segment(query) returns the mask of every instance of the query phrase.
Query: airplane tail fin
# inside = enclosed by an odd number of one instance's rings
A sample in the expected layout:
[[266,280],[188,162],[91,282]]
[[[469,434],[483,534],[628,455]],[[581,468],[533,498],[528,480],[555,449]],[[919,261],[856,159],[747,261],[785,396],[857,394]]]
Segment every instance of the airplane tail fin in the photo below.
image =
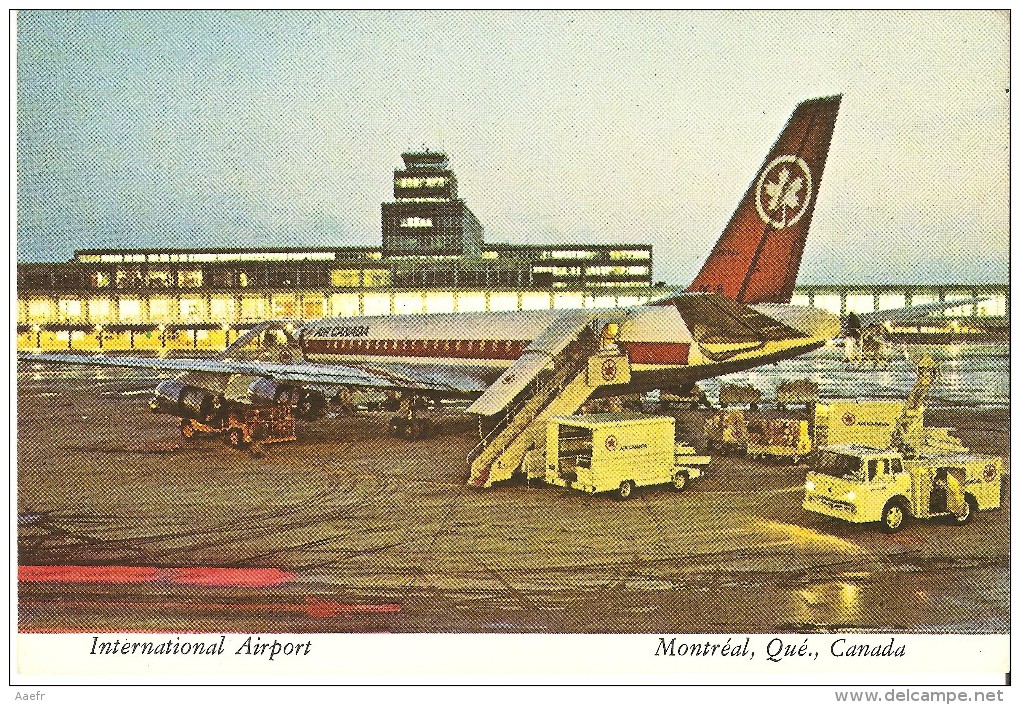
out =
[[688,288],[687,292],[713,292],[745,304],[768,303],[788,303],[792,295],[841,99],[837,95],[805,101],[797,106],[698,275]]

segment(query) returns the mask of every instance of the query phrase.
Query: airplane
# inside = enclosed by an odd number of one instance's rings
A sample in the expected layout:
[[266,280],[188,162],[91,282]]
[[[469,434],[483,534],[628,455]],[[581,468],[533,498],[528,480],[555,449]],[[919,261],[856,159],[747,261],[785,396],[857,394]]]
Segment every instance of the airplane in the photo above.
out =
[[687,289],[640,306],[617,309],[555,310],[425,314],[330,318],[308,321],[269,321],[258,324],[215,358],[150,358],[44,353],[19,353],[20,361],[150,369],[181,373],[156,386],[150,409],[183,419],[211,420],[232,403],[290,406],[298,418],[313,419],[350,390],[381,390],[401,397],[408,412],[392,419],[390,432],[410,438],[422,436],[426,426],[414,421],[414,410],[421,400],[467,399],[467,411],[489,420],[508,418],[519,403],[558,364],[576,353],[611,348],[628,370],[617,376],[616,363],[605,363],[597,397],[688,387],[696,381],[784,360],[821,347],[840,332],[840,318],[821,310],[789,305],[838,112],[841,95],[803,101],[794,110],[697,276]]
[[846,362],[866,366],[888,363],[888,339],[893,325],[946,324],[946,319],[940,319],[941,314],[952,309],[980,304],[990,299],[987,295],[960,299],[934,302],[861,313],[851,312],[841,319],[841,335],[844,339]]
[[953,309],[977,305],[987,301],[992,297],[986,296],[978,296],[952,300],[948,300],[860,313],[848,313],[843,321],[842,329],[845,335],[859,338],[862,333],[869,332],[879,334],[890,325],[929,322],[935,322],[939,318],[928,318]]

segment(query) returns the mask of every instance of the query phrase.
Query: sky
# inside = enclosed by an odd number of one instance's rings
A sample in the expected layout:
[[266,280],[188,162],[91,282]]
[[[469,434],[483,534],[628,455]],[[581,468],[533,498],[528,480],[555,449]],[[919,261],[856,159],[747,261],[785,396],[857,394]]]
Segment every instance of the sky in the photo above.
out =
[[447,152],[463,199],[484,225],[486,241],[517,243],[646,243],[654,246],[654,280],[683,285],[692,280],[798,101],[841,92],[843,98],[798,281],[885,283],[1007,282],[1009,267],[1009,13],[1000,12],[737,12],[516,12],[22,11],[17,14],[17,260],[62,261],[88,247],[378,246],[381,241],[380,202],[392,200],[392,174],[405,150],[426,147]]

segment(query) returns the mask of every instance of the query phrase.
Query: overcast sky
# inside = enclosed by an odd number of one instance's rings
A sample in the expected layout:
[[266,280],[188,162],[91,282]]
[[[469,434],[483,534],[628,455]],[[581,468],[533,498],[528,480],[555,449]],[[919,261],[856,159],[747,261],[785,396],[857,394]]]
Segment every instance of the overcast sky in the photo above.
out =
[[1005,282],[1008,276],[1009,112],[1008,14],[991,12],[574,13],[570,12],[21,12],[17,14],[18,256],[20,261],[63,261],[83,247],[331,246],[380,244],[380,202],[392,199],[392,173],[403,150],[425,146],[448,152],[461,195],[483,224],[490,243],[629,242],[655,246],[655,279],[683,285],[691,281],[797,101],[838,93],[844,94],[799,282]]

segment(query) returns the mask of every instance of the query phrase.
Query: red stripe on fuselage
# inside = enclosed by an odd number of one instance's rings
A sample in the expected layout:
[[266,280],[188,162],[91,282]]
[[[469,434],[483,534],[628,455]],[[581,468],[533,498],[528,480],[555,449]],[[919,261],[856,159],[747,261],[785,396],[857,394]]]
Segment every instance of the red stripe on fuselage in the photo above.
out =
[[[531,341],[517,340],[373,340],[351,339],[310,339],[305,341],[305,351],[308,356],[355,355],[391,357],[442,358],[488,360],[517,360]],[[688,365],[690,343],[656,342],[631,342],[621,341],[620,345],[629,355],[632,364],[667,364]]]
[[424,357],[474,359],[517,360],[531,341],[513,340],[426,340],[388,339],[384,340],[344,339],[306,339],[304,348],[307,355],[357,355],[399,357]]

